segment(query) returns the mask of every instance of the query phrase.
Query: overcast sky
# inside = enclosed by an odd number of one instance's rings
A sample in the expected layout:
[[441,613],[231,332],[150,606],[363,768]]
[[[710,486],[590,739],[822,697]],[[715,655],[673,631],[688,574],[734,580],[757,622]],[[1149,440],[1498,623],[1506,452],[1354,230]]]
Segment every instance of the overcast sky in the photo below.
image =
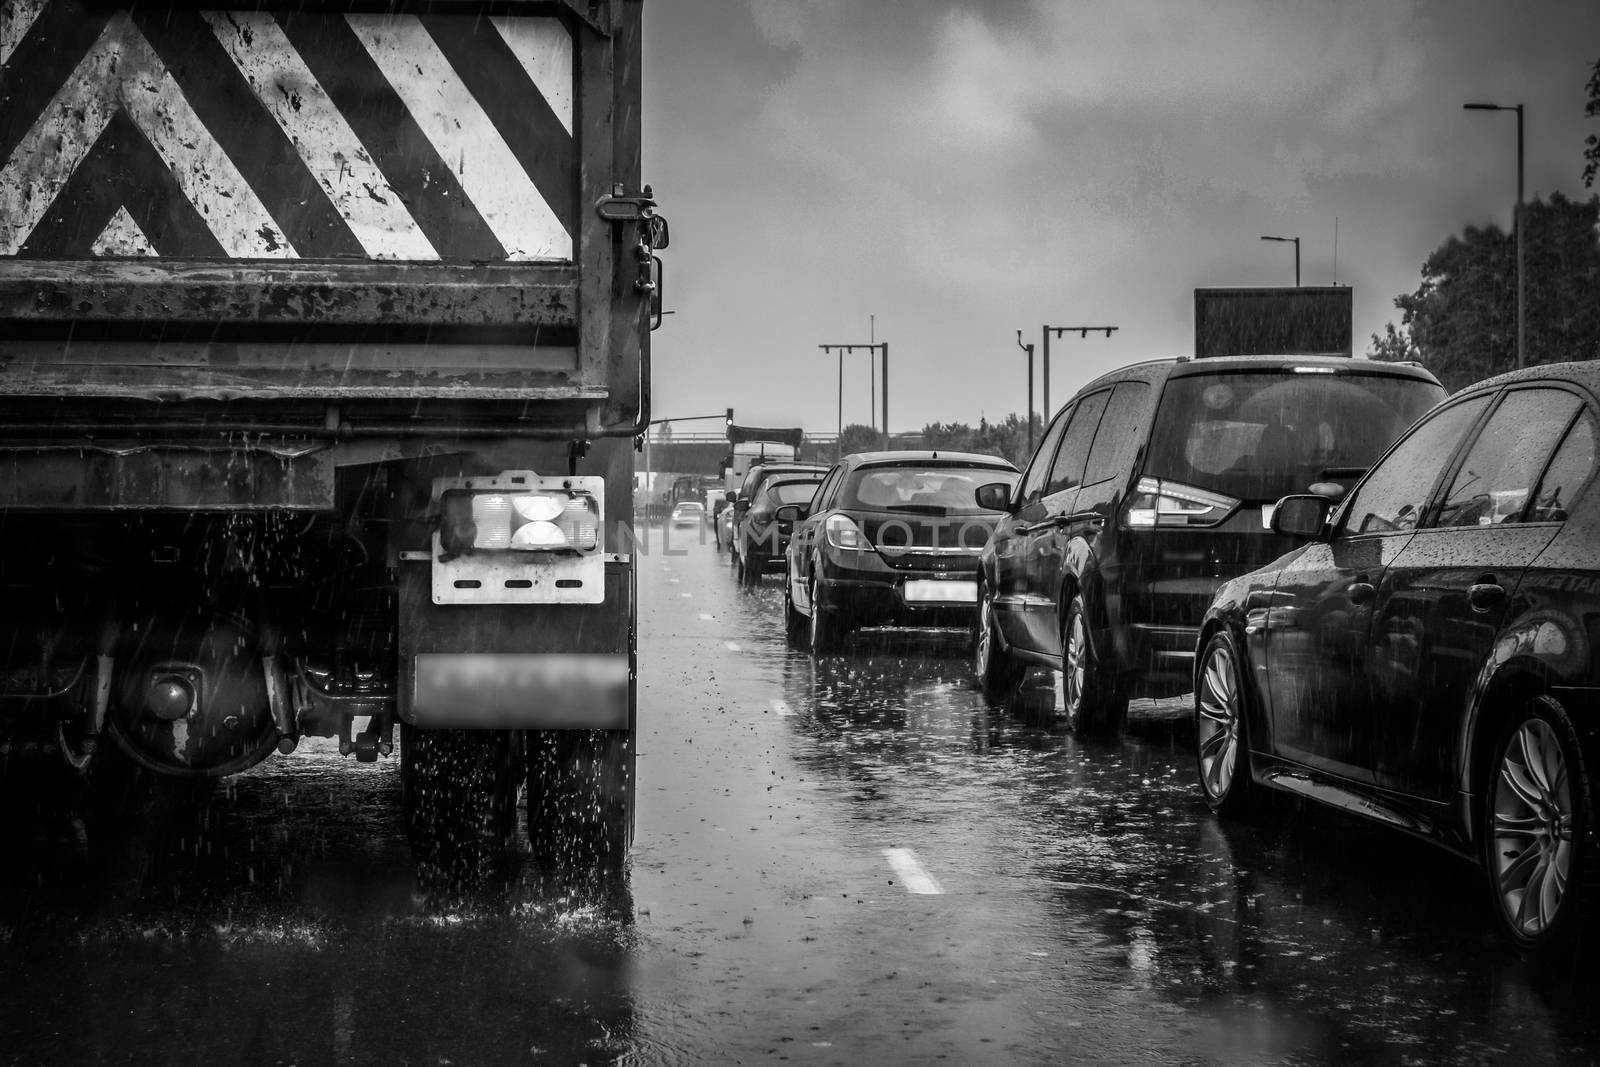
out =
[[[1293,284],[1293,245],[1260,242],[1260,234],[1300,236],[1303,283],[1353,285],[1357,350],[1397,312],[1392,298],[1417,286],[1425,256],[1468,223],[1509,226],[1515,195],[1515,115],[1462,111],[1467,100],[1526,105],[1526,195],[1582,195],[1583,138],[1600,124],[1583,116],[1587,75],[1600,53],[1600,4],[1442,0],[1423,2],[1072,2],[1065,0],[653,0],[645,5],[645,171],[672,225],[664,327],[653,335],[656,416],[704,415],[734,406],[738,422],[835,429],[839,364],[816,345],[870,340],[890,343],[890,428],[1000,417],[1026,407],[1026,364],[1015,331],[1040,348],[1040,325],[1118,325],[1116,335],[1053,341],[1052,405],[1102,371],[1141,359],[1189,351],[1194,286]],[[867,355],[846,359],[845,422],[869,421]]]

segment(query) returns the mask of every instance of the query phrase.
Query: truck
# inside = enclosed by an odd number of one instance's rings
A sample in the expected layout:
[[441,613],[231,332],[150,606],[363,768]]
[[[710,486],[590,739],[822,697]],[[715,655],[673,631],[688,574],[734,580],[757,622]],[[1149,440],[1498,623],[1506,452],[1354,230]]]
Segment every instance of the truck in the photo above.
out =
[[360,763],[398,756],[402,806],[419,876],[471,878],[506,851],[521,796],[534,861],[588,869],[621,865],[631,842],[637,719],[633,449],[649,422],[649,353],[668,227],[640,174],[641,0],[447,0],[426,4],[105,3],[100,0],[0,0],[0,587],[0,725],[7,753],[52,748],[86,781],[127,771],[153,781],[222,779],[316,737]]
[[1347,286],[1297,286],[1293,287],[1214,287],[1194,289],[1195,358],[1244,355],[1316,355],[1353,356],[1353,290]]
[[767,428],[730,424],[727,429],[731,452],[723,465],[723,486],[730,500],[737,493],[751,467],[763,461],[796,461],[804,438],[803,428]]

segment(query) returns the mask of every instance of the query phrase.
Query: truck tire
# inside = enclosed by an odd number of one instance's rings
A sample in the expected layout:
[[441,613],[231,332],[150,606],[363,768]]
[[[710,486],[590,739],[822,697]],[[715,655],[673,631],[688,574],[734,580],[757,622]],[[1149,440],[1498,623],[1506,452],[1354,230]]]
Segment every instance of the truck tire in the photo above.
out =
[[482,888],[504,872],[509,842],[515,827],[515,806],[522,768],[517,734],[506,731],[422,729],[404,724],[400,725],[402,805],[419,884],[425,892],[457,895]]
[[627,730],[554,730],[529,732],[527,750],[527,829],[535,864],[549,868],[616,870],[623,866],[631,836],[632,761]]

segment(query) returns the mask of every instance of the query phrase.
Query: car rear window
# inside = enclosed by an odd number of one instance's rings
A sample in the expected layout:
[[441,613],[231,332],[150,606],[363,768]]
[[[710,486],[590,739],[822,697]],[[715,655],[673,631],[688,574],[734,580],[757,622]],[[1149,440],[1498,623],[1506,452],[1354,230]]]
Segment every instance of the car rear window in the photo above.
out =
[[974,499],[975,490],[986,483],[1001,482],[1014,485],[1019,474],[1002,468],[953,467],[875,467],[858,470],[854,479],[845,487],[840,506],[844,507],[938,515],[983,514]]
[[767,495],[781,505],[810,502],[821,479],[813,481],[790,481],[778,482],[770,486]]
[[1292,493],[1305,492],[1314,482],[1337,481],[1349,487],[1401,432],[1444,396],[1443,389],[1429,382],[1396,376],[1297,372],[1289,370],[1184,376],[1168,380],[1155,418],[1143,474],[1250,501],[1271,501]]

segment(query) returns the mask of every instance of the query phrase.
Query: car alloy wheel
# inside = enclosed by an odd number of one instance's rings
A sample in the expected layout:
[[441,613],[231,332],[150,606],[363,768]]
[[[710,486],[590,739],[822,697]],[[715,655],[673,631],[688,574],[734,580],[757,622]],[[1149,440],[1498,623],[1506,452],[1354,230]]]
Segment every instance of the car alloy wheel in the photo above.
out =
[[1109,733],[1120,730],[1126,714],[1128,699],[1125,691],[1115,678],[1106,675],[1095,658],[1089,634],[1085,604],[1082,595],[1076,595],[1071,602],[1063,632],[1062,670],[1066,720],[1069,729],[1078,734]]
[[1251,787],[1244,712],[1244,696],[1237,652],[1230,635],[1221,631],[1210,638],[1203,653],[1195,697],[1196,746],[1199,777],[1208,803],[1216,812],[1234,814],[1243,811]]
[[973,643],[973,669],[976,686],[989,704],[1011,711],[1017,710],[1026,668],[1000,647],[994,619],[992,596],[985,586],[980,589],[977,619],[974,626]]
[[1528,716],[1515,726],[1499,749],[1491,797],[1486,858],[1500,919],[1517,942],[1534,949],[1551,940],[1549,933],[1572,910],[1570,898],[1576,871],[1575,828],[1579,813],[1569,761],[1555,724],[1542,717]]
[[822,609],[818,601],[816,584],[813,579],[808,589],[808,598],[810,602],[809,642],[810,650],[813,654],[826,654],[836,651],[840,643],[841,629],[840,624]]

